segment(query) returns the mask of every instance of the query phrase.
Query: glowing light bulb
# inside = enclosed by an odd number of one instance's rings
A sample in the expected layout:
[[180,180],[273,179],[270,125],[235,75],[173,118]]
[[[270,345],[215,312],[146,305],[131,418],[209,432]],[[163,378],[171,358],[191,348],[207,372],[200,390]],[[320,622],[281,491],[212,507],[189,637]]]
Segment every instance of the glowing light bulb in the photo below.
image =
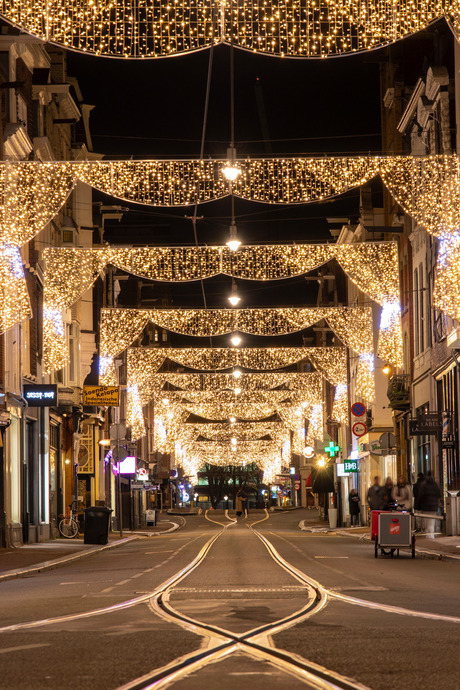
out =
[[224,176],[227,180],[232,182],[236,180],[239,175],[241,174],[241,170],[233,163],[227,162],[226,166],[224,167],[222,171]]
[[237,396],[238,395],[240,394],[242,389],[239,387],[235,387],[234,392]]
[[234,146],[232,146],[227,149],[227,162],[225,166],[222,171],[224,176],[228,181],[232,182],[236,180],[241,173],[241,171],[235,163],[236,157],[236,150]]
[[241,337],[237,335],[233,335],[231,338],[231,341],[232,345],[236,347],[236,346],[240,345],[241,341],[242,341]]
[[320,467],[324,467],[326,463],[326,460],[323,458],[319,458],[317,462],[317,466]]
[[238,239],[237,234],[237,228],[235,224],[230,225],[230,235],[229,239],[226,243],[226,244],[230,249],[232,251],[237,251],[242,242]]
[[240,298],[238,294],[238,289],[236,283],[232,280],[232,285],[231,292],[228,298],[228,301],[233,305],[231,306],[235,306],[240,302]]
[[232,424],[236,422],[236,417],[232,416],[229,419],[230,423]]
[[240,378],[242,374],[241,370],[237,369],[236,368],[233,372],[233,375],[235,379],[239,379]]

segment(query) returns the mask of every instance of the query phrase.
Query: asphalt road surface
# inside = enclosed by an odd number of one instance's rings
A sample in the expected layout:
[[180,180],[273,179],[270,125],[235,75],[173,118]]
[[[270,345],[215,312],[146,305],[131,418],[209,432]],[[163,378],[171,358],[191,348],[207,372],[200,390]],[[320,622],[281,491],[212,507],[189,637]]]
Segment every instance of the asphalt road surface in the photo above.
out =
[[224,690],[240,686],[251,689],[344,688],[451,690],[460,689],[460,565],[427,559],[411,559],[409,552],[401,552],[400,558],[374,558],[373,545],[355,538],[329,534],[300,532],[297,527],[303,511],[270,514],[255,513],[237,522],[221,513],[187,517],[182,529],[165,535],[136,540],[48,572],[0,583],[0,688],[7,690],[48,688],[66,690],[170,687],[176,690],[198,690],[213,687]]

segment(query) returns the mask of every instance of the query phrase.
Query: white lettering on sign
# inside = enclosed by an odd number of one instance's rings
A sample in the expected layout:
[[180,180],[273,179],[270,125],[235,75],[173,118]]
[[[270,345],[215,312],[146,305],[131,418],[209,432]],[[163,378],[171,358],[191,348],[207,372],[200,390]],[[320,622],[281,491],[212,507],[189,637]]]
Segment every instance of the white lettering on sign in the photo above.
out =
[[52,390],[49,391],[27,391],[25,396],[27,400],[43,400],[41,399],[50,400],[55,400],[55,392]]

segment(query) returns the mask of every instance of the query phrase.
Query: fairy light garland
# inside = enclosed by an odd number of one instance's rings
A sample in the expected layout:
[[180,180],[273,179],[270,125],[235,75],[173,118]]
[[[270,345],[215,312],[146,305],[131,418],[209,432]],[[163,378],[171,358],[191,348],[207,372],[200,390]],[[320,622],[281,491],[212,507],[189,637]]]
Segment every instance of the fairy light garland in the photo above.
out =
[[270,436],[272,440],[282,442],[286,439],[287,431],[281,422],[257,422],[235,423],[221,422],[219,423],[200,423],[198,424],[186,423],[182,425],[178,432],[178,437],[179,442],[184,443],[195,441],[200,438],[208,440],[221,441],[229,441],[233,436],[240,441],[248,441],[261,440],[263,437]]
[[332,1],[292,0],[285,2],[256,0],[249,4],[241,0],[205,2],[201,0],[180,0],[172,4],[165,1],[137,0],[134,13],[132,2],[119,0],[109,3],[91,0],[20,0],[1,0],[0,11],[5,19],[20,29],[45,41],[55,43],[69,49],[103,56],[136,59],[172,56],[203,49],[219,43],[228,43],[251,52],[294,58],[317,58],[375,49],[426,28],[435,20],[444,16],[457,31],[459,6],[456,0],[427,0],[423,3],[408,3],[401,0],[336,0]]
[[4,243],[20,247],[30,241],[55,216],[66,201],[76,182],[70,162],[51,162],[23,161],[17,162],[1,161],[0,166],[0,244]]
[[225,246],[184,247],[103,248],[93,249],[53,247],[43,250],[44,266],[44,283],[47,287],[47,298],[53,305],[68,308],[88,289],[104,267],[109,263],[129,273],[145,279],[171,282],[194,281],[223,274],[236,278],[261,281],[286,279],[307,273],[336,258],[344,270],[363,292],[380,304],[397,300],[399,296],[398,256],[396,242],[368,242],[363,243],[340,245],[333,244],[283,245],[244,245],[235,253]]
[[[187,160],[71,161],[44,163],[36,161],[0,162],[0,190],[3,200],[1,223],[1,240],[18,246],[27,242],[46,225],[62,206],[76,182],[81,181],[104,193],[126,201],[163,207],[182,206],[218,200],[231,192],[223,172],[227,161],[191,159]],[[458,160],[455,154],[423,157],[401,156],[368,156],[319,158],[249,159],[237,161],[242,172],[232,184],[231,191],[234,195],[248,200],[271,204],[307,203],[327,199],[364,184],[379,174],[390,192],[405,211],[430,232],[439,235],[458,228],[460,190]]]
[[[47,371],[61,368],[66,363],[65,342],[60,344],[59,331],[62,327],[57,313],[68,308],[79,299],[109,262],[138,276],[156,280],[195,280],[202,270],[204,278],[222,272],[235,277],[258,280],[266,280],[299,275],[335,257],[358,288],[380,304],[388,306],[399,303],[399,278],[396,242],[344,245],[301,245],[247,246],[234,253],[225,247],[108,249],[49,248],[44,251],[44,311],[55,314],[44,330]],[[399,317],[381,330],[380,356],[400,367],[402,344]],[[282,314],[296,318],[305,311],[294,310],[290,312],[269,311],[272,321],[276,316],[278,324]],[[235,316],[223,311],[217,312],[229,322],[227,326],[219,325],[219,332],[228,332]],[[334,319],[334,312],[329,311],[331,327],[339,334],[340,326],[338,318]],[[129,326],[129,317],[120,315],[120,329]],[[181,319],[193,318],[193,310],[179,312]],[[161,310],[151,310],[158,318],[165,317]],[[353,328],[347,328],[349,341],[353,336]],[[239,310],[242,316],[258,313]],[[113,348],[108,344],[109,350],[102,354],[107,357]],[[111,318],[118,319],[115,310]],[[360,327],[361,335],[367,326]],[[53,355],[53,347],[60,351]],[[270,332],[280,332],[280,327]],[[135,329],[133,339],[139,334]],[[141,322],[137,328],[143,329]],[[341,314],[343,320],[346,310]]]
[[460,321],[460,231],[456,232],[440,238],[436,267],[435,274],[435,280],[433,294],[433,304],[436,309],[443,312],[455,320]]
[[0,246],[0,333],[3,333],[14,325],[32,317],[32,312],[25,278],[23,265],[20,252],[18,247],[5,244]]
[[[164,385],[171,385],[183,391],[210,391],[231,390],[235,389],[235,380],[232,374],[224,373],[178,373],[166,372],[154,374],[149,378],[145,377],[145,370],[136,367],[136,361],[128,358],[128,381],[132,381],[139,385],[150,386],[157,394]],[[316,380],[321,381],[321,376],[314,372],[285,372],[253,373],[243,373],[238,380],[238,385],[242,391],[275,389],[284,386],[288,395],[291,390],[307,389],[312,385],[317,385]]]
[[193,369],[211,371],[239,367],[258,370],[266,370],[283,368],[297,363],[310,356],[318,348],[298,347],[273,347],[269,348],[241,348],[237,349],[221,348],[130,348],[129,357],[143,358],[147,361],[151,357],[156,363],[160,362],[161,358],[173,361],[180,365]]

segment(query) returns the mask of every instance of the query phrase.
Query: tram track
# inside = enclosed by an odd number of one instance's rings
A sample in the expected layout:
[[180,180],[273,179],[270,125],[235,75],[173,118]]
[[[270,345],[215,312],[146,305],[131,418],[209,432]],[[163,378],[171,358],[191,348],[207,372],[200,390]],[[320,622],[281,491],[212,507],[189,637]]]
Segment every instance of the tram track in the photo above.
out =
[[355,598],[327,589],[283,558],[272,543],[255,526],[269,518],[268,512],[265,517],[252,523],[244,523],[248,530],[259,539],[272,559],[301,585],[292,589],[304,590],[307,597],[306,604],[294,612],[273,622],[263,624],[242,633],[237,633],[218,626],[198,620],[177,610],[171,602],[171,598],[180,583],[202,564],[215,544],[230,527],[243,524],[226,514],[227,523],[220,522],[205,515],[206,519],[221,527],[201,548],[196,556],[184,567],[151,591],[140,596],[108,607],[52,618],[15,624],[0,628],[0,633],[19,631],[111,613],[145,603],[155,615],[201,637],[202,647],[130,681],[117,690],[142,690],[150,688],[159,689],[169,687],[209,665],[223,661],[232,655],[241,654],[258,661],[262,661],[302,682],[305,686],[322,690],[338,688],[345,690],[366,690],[367,686],[306,659],[301,656],[276,648],[273,641],[275,635],[307,620],[324,609],[330,600],[339,600],[349,604],[367,607],[401,615],[414,616],[448,622],[460,623],[460,618],[411,610]]
[[[302,681],[306,686],[320,690],[367,690],[367,686],[291,653],[287,653],[274,647],[271,639],[273,635],[306,620],[323,609],[327,602],[327,598],[321,589],[316,587],[316,583],[285,561],[268,541],[252,526],[268,518],[268,514],[265,518],[247,526],[263,543],[276,563],[305,586],[308,597],[306,605],[297,611],[272,623],[261,625],[251,630],[239,634],[220,627],[197,620],[180,612],[172,606],[170,599],[177,582],[155,595],[148,603],[153,613],[169,622],[173,621],[187,631],[201,635],[207,643],[207,648],[191,653],[122,686],[117,690],[141,690],[166,688],[185,677],[197,672],[206,665],[219,662],[232,654],[241,653],[258,660],[263,660],[281,671]],[[224,529],[232,524],[226,526],[218,536],[223,535]]]

